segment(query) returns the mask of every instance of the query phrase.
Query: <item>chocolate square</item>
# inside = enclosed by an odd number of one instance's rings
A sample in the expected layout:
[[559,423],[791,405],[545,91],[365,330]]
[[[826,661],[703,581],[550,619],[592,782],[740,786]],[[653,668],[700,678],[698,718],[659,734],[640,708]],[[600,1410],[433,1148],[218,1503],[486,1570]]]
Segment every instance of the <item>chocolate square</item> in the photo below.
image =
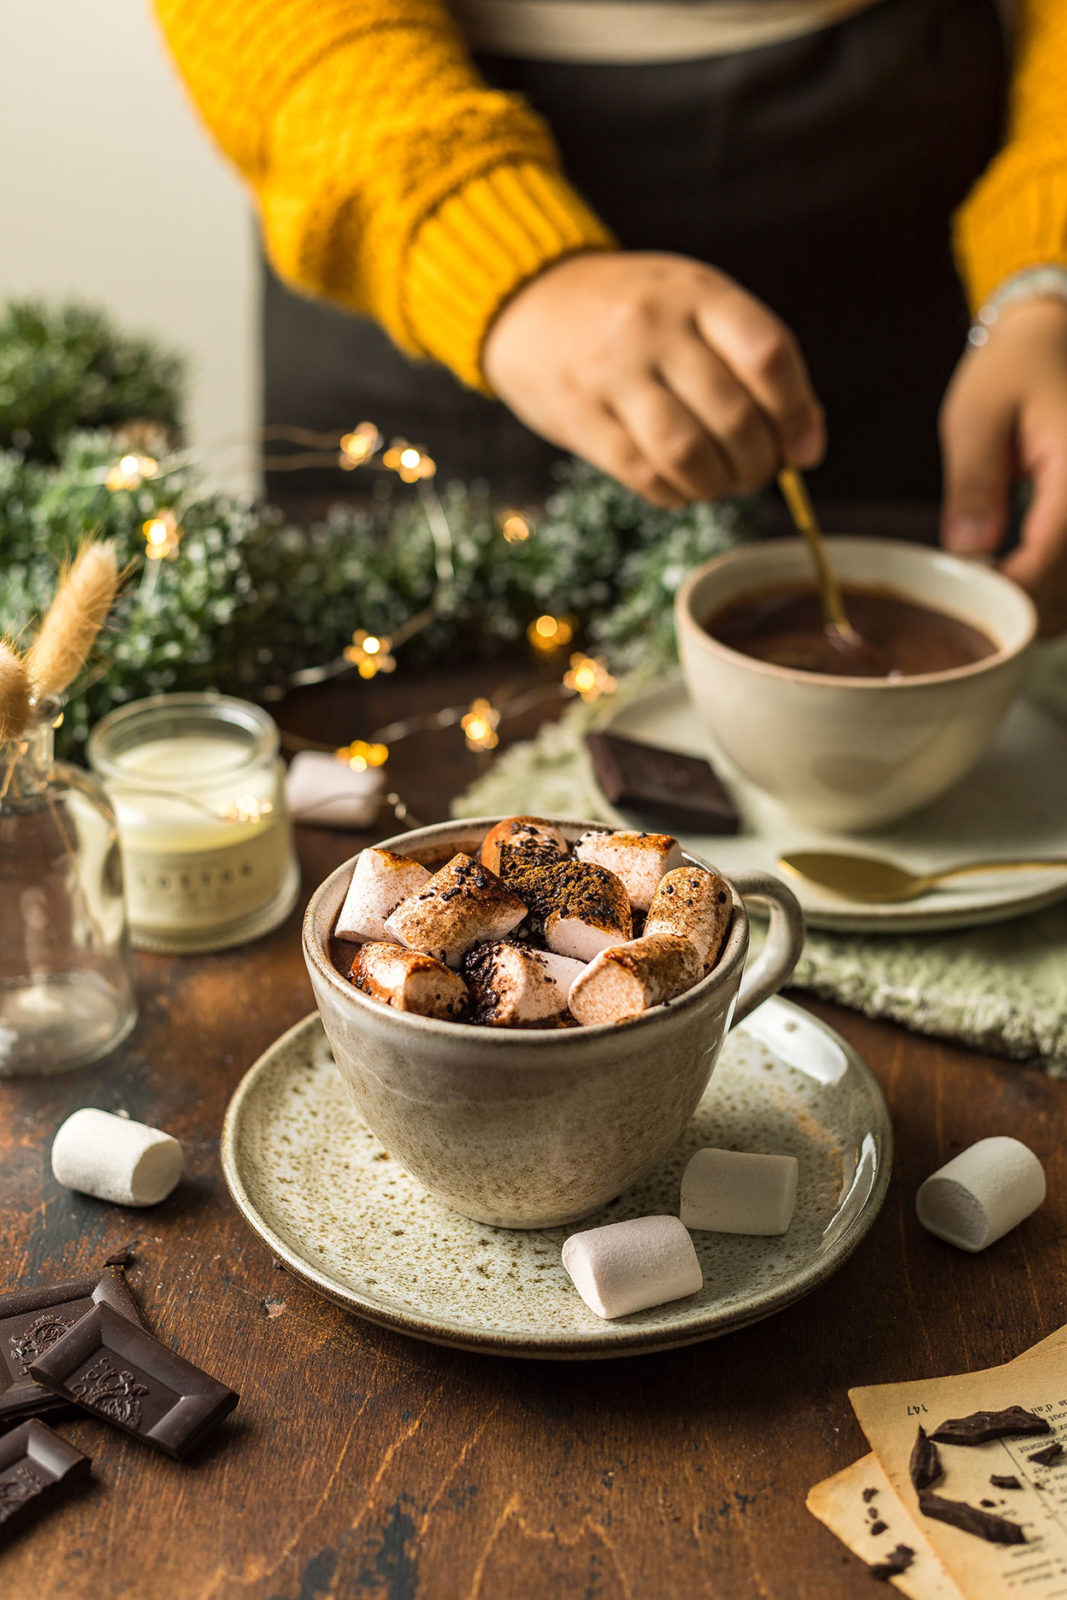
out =
[[90,1460],[44,1423],[31,1418],[0,1437],[0,1539],[5,1539],[13,1534],[33,1516],[63,1486],[68,1489],[89,1475]]
[[77,1321],[97,1304],[105,1304],[140,1325],[142,1315],[121,1271],[123,1256],[106,1263],[102,1273],[54,1284],[17,1290],[0,1297],[0,1426],[7,1419],[49,1411],[65,1403],[30,1376],[30,1365],[72,1329]]
[[167,1347],[141,1327],[99,1303],[31,1367],[32,1375],[54,1393],[178,1459],[186,1456],[237,1403],[239,1396]]
[[736,834],[741,822],[736,808],[708,761],[602,731],[587,733],[585,743],[598,784],[610,803],[640,814],[660,824],[714,834]]

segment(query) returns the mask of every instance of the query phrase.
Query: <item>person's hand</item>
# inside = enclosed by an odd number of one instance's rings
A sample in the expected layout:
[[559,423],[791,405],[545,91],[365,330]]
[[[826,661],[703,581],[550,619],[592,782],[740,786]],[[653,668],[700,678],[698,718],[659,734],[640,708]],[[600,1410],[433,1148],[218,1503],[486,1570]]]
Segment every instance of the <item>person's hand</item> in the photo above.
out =
[[1002,569],[1030,593],[1037,606],[1042,634],[1052,634],[1067,629],[1067,303],[1051,298],[1011,304],[1002,310],[985,345],[969,351],[960,362],[947,391],[941,414],[944,484],[942,543],[959,554],[994,554],[1006,529],[1010,486],[1015,478],[1030,477],[1033,494],[1022,523],[1020,547],[1002,562]]
[[724,274],[693,260],[664,253],[588,253],[558,262],[519,291],[494,319],[483,349],[483,370],[495,394],[529,427],[557,445],[582,456],[656,504],[670,508],[758,488],[786,462],[809,467],[820,459],[825,445],[823,419],[795,339],[781,321]]

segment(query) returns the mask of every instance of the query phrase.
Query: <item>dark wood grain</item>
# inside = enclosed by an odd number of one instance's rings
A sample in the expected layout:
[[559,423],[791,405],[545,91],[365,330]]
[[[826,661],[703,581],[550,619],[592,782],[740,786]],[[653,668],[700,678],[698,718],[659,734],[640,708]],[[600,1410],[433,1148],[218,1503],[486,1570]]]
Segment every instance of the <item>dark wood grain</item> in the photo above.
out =
[[[229,1094],[259,1052],[312,1007],[294,914],[273,936],[217,957],[137,957],[141,1018],[127,1045],[106,1063],[51,1081],[0,1083],[0,1183],[4,1200],[1,1290],[84,1273],[123,1244],[137,1253],[129,1277],[155,1334],[242,1394],[240,1407],[188,1466],[173,1462],[88,1418],[61,1423],[63,1433],[94,1458],[94,1488],[41,1522],[0,1557],[0,1594],[13,1600],[645,1600],[714,1595],[717,1600],[842,1600],[870,1592],[866,1573],[803,1508],[807,1488],[864,1451],[846,1396],[848,1386],[984,1366],[1010,1357],[1066,1320],[1063,1124],[1067,1087],[1038,1072],[909,1035],[820,1002],[809,1005],[857,1046],[883,1085],[893,1114],[898,1154],[890,1195],[866,1242],[834,1278],[785,1313],[726,1338],[669,1354],[598,1363],[538,1363],[482,1357],[427,1345],[362,1324],[279,1270],[229,1202],[218,1165],[218,1134]],[[975,1258],[926,1236],[914,1217],[914,1191],[923,1177],[964,1145],[993,1132],[1022,1137],[1047,1165],[1050,1201],[1018,1231]],[[166,1204],[143,1213],[112,1207],[60,1189],[49,1173],[49,1143],[61,1119],[83,1104],[127,1111],[182,1138],[189,1176]],[[406,706],[462,700],[486,687],[486,668],[425,682],[412,679],[308,694],[282,708],[283,725],[330,742],[352,739]],[[420,817],[433,821],[476,768],[452,731],[396,752],[392,773]],[[299,840],[307,890],[370,837],[304,829]]]

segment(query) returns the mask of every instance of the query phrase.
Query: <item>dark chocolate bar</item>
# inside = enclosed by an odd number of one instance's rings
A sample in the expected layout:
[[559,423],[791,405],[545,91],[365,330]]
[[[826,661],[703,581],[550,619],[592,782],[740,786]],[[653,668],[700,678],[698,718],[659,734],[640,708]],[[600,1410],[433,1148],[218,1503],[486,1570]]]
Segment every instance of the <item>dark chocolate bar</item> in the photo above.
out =
[[585,743],[597,781],[606,798],[614,805],[645,815],[660,823],[710,834],[732,834],[738,831],[740,820],[736,807],[706,760],[638,742],[612,733],[597,731],[586,734]]
[[914,1549],[899,1543],[889,1555],[877,1563],[870,1565],[868,1569],[870,1576],[884,1582],[907,1571],[914,1561]]
[[1000,1475],[994,1474],[990,1476],[990,1483],[995,1487],[1002,1489],[1018,1490],[1023,1487],[1018,1477],[1014,1475]]
[[931,1432],[930,1437],[938,1442],[970,1446],[1011,1435],[1044,1435],[1052,1431],[1046,1420],[1019,1406],[1012,1406],[996,1412],[979,1411],[962,1418],[948,1419]]
[[909,1472],[912,1485],[917,1491],[927,1488],[942,1476],[943,1470],[937,1448],[920,1424],[909,1462]]
[[53,1392],[176,1458],[183,1458],[200,1442],[201,1438],[236,1406],[238,1395],[184,1359],[141,1327],[99,1303],[31,1367],[31,1375]]
[[1063,1446],[1061,1442],[1056,1441],[1029,1455],[1028,1460],[1044,1465],[1048,1465],[1063,1453]]
[[143,1319],[122,1271],[125,1254],[106,1263],[103,1272],[57,1284],[17,1290],[0,1297],[0,1425],[10,1418],[42,1413],[65,1403],[31,1377],[30,1365],[61,1339],[94,1304],[104,1304],[140,1325]]
[[1017,1544],[1027,1542],[1025,1532],[1019,1524],[964,1502],[947,1498],[926,1490],[919,1493],[919,1508],[923,1515],[938,1520],[993,1543],[1002,1544]]
[[91,1460],[45,1424],[30,1418],[0,1437],[0,1540],[5,1540],[13,1534],[52,1498],[61,1485],[68,1489],[88,1475]]

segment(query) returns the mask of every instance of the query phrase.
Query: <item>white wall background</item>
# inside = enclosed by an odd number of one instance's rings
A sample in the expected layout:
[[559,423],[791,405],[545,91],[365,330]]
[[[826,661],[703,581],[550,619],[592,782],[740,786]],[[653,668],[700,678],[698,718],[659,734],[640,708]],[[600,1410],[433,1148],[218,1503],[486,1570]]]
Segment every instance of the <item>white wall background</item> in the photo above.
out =
[[[0,0],[0,297],[68,294],[109,307],[133,330],[155,333],[185,353],[191,370],[187,421],[191,442],[203,447],[235,433],[247,434],[258,425],[257,278],[252,210],[246,195],[198,123],[166,53],[147,0]],[[215,481],[246,492],[255,485],[254,452],[213,457],[210,468]]]

